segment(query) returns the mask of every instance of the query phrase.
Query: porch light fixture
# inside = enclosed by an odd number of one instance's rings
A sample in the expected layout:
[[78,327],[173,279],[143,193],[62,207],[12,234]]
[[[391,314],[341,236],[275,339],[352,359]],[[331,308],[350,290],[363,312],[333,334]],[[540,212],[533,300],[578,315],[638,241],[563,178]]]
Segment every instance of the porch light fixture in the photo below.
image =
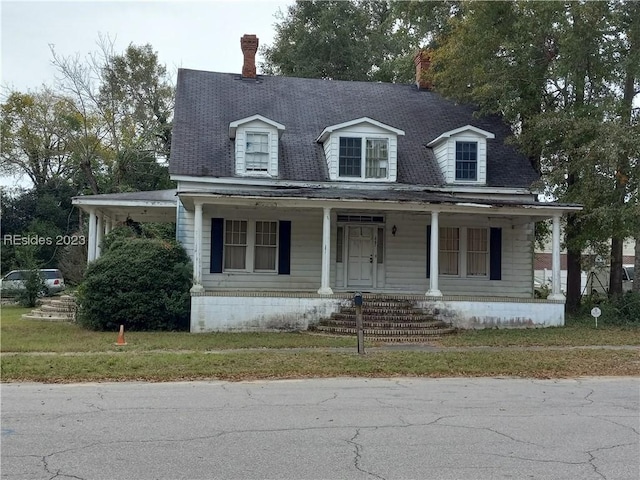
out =
[[392,230],[392,235],[395,236],[397,232],[397,228],[396,225],[393,225],[392,229],[391,232]]

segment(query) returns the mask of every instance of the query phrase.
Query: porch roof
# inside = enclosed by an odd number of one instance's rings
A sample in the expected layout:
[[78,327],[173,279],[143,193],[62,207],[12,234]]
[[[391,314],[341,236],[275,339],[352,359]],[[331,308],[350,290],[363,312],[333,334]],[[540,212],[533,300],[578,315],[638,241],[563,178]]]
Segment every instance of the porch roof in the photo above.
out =
[[262,206],[269,207],[329,207],[339,209],[389,210],[420,211],[426,212],[435,211],[454,213],[489,213],[502,216],[527,216],[544,218],[568,212],[581,210],[581,205],[550,202],[539,202],[533,199],[518,199],[499,197],[469,197],[425,190],[357,189],[291,187],[270,189],[249,189],[209,188],[205,191],[195,190],[179,190],[178,195],[187,207],[191,206],[196,197],[205,203],[244,205],[260,206],[265,199],[270,200]]
[[110,218],[128,218],[140,222],[175,222],[177,203],[177,190],[173,189],[163,190],[118,193],[72,197],[72,204],[87,212],[95,210]]

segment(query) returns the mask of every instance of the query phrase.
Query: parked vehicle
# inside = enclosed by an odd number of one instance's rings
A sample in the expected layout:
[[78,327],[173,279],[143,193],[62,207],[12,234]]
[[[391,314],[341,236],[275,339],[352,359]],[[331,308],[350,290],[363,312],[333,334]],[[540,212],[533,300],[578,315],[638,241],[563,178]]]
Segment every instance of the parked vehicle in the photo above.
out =
[[[596,268],[589,272],[585,289],[585,294],[607,294],[609,290],[609,286],[610,272],[608,268]],[[622,291],[627,292],[632,290],[633,283],[635,274],[633,265],[622,265]]]
[[[0,286],[3,296],[10,295],[15,292],[25,289],[25,280],[30,270],[13,270],[0,279]],[[63,291],[66,287],[63,276],[60,270],[56,269],[40,269],[38,271],[45,284],[45,290],[42,295],[51,295]]]

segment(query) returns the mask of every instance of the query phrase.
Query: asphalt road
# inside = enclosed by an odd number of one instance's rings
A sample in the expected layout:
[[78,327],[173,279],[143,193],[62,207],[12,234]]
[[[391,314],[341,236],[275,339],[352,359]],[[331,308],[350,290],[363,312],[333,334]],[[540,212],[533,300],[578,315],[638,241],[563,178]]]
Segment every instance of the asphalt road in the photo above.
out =
[[640,479],[640,381],[633,378],[594,378],[569,380],[473,379],[329,379],[249,382],[129,383],[80,384],[70,385],[2,384],[1,478],[6,479],[325,479],[613,479]]

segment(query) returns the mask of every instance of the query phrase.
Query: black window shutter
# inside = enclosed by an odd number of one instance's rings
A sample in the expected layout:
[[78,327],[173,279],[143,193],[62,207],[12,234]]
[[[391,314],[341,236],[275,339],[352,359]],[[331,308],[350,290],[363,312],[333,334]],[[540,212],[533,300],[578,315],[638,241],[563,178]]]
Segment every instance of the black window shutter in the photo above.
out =
[[431,255],[431,226],[429,225],[427,226],[426,243],[426,278],[430,278]]
[[224,218],[212,218],[211,225],[211,241],[210,264],[210,273],[222,273],[223,269],[224,230]]
[[278,267],[278,275],[290,275],[291,251],[291,221],[279,221],[279,244]]
[[502,247],[502,228],[490,228],[490,280],[501,280]]

